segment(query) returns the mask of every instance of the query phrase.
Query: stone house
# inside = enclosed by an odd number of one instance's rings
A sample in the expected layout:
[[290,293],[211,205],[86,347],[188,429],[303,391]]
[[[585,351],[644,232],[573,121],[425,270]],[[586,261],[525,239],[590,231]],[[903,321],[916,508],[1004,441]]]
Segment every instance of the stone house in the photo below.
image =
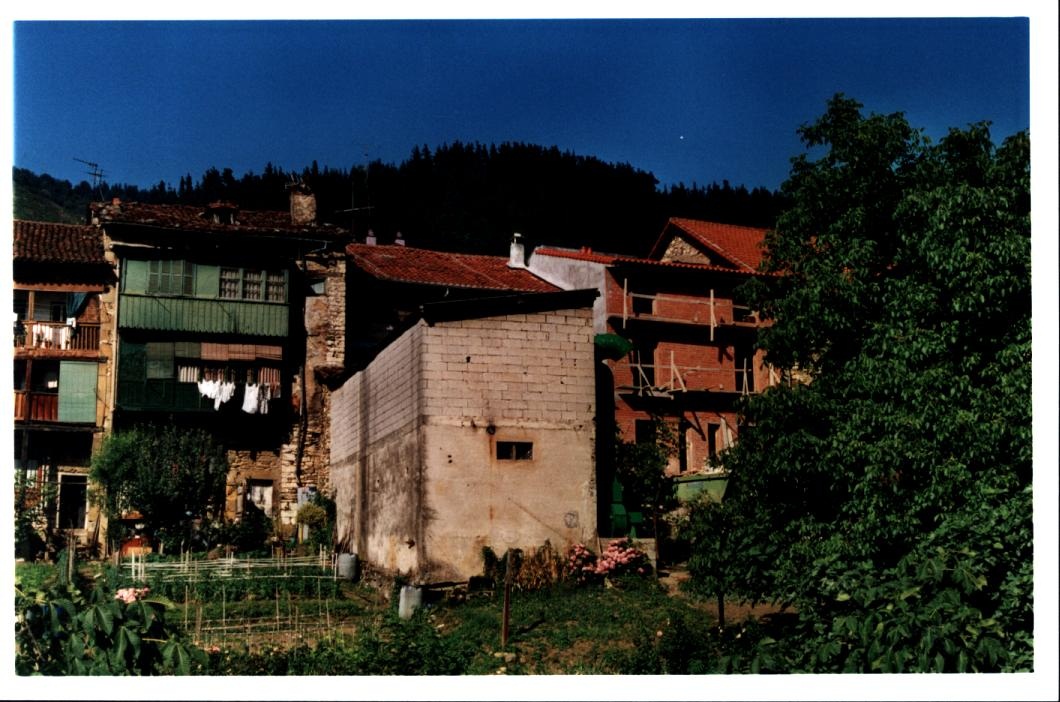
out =
[[392,330],[392,340],[332,395],[331,475],[338,511],[338,549],[356,554],[366,564],[387,574],[405,574],[421,584],[464,580],[483,571],[482,549],[532,548],[548,540],[558,548],[595,537],[597,500],[594,461],[596,402],[591,304],[596,291],[508,293],[485,298],[423,304]]
[[108,391],[116,430],[136,423],[161,423],[206,428],[227,448],[230,467],[226,499],[226,515],[238,518],[249,501],[262,509],[284,529],[293,528],[299,502],[313,489],[327,491],[329,381],[341,375],[345,359],[345,229],[317,223],[313,194],[295,186],[289,212],[242,211],[235,203],[216,202],[207,206],[163,205],[114,201],[90,206],[91,223],[101,234],[107,258],[119,282],[101,304],[115,324],[115,370]]
[[106,525],[88,499],[88,473],[91,457],[110,418],[107,410],[108,384],[113,358],[112,324],[99,299],[113,289],[115,278],[105,259],[100,236],[93,227],[14,220],[13,224],[14,462],[21,494],[16,491],[17,509],[35,510],[40,531],[56,537],[70,533],[81,546],[97,546]]

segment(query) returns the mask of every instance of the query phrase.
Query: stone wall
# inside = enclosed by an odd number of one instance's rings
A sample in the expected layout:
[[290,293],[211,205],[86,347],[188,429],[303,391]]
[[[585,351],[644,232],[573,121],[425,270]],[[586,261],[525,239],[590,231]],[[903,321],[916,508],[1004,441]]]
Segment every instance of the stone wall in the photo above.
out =
[[310,282],[323,283],[323,293],[307,297],[305,301],[305,362],[301,373],[296,373],[292,380],[291,395],[297,405],[289,440],[281,448],[277,498],[279,502],[281,524],[294,525],[297,512],[297,491],[299,487],[314,486],[323,494],[330,494],[329,465],[330,448],[329,430],[330,390],[322,380],[340,373],[345,359],[345,314],[346,276],[345,255],[342,251],[318,254],[307,258],[305,274]]

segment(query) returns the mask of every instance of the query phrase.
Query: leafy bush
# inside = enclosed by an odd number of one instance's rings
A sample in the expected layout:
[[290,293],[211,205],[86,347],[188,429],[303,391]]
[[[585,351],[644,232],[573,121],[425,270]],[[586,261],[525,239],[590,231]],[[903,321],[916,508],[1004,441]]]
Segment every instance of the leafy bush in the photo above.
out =
[[308,542],[316,549],[323,547],[330,550],[333,546],[333,536],[336,517],[336,506],[335,501],[316,491],[311,499],[300,507],[296,517],[296,523],[310,527]]
[[393,613],[367,623],[352,637],[339,637],[323,640],[312,646],[304,645],[288,650],[274,648],[259,652],[212,651],[207,668],[212,675],[456,675],[466,672],[474,652],[472,647],[456,639],[448,639],[439,634],[426,611],[420,610],[410,620],[401,620]]
[[263,511],[250,501],[245,506],[240,520],[228,526],[224,533],[224,541],[228,544],[234,546],[240,553],[252,553],[265,550],[267,540],[273,532],[273,523]]
[[111,577],[106,574],[96,587],[85,593],[72,584],[61,581],[45,590],[24,587],[16,577],[16,672],[20,675],[124,675],[189,674],[206,662],[204,654],[186,642],[165,620],[165,613],[173,603],[144,590],[117,592],[110,585]]

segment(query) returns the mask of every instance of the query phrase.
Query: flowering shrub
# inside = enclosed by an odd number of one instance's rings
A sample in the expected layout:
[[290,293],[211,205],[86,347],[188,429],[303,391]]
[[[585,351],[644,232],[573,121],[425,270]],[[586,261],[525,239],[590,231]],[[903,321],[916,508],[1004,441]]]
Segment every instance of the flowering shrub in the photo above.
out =
[[610,543],[603,553],[596,562],[593,572],[597,575],[608,577],[627,574],[645,575],[651,573],[652,567],[646,554],[634,546],[632,540],[627,538]]
[[569,574],[580,582],[584,582],[590,578],[595,572],[596,560],[596,555],[583,544],[577,543],[571,546],[568,550],[567,557],[567,570]]
[[567,555],[567,564],[568,572],[579,581],[583,582],[601,577],[613,577],[627,574],[646,575],[652,573],[652,567],[646,554],[635,546],[629,537],[611,543],[602,554],[598,557],[583,544],[578,543],[571,546]]
[[128,604],[130,604],[144,597],[150,592],[150,588],[145,587],[139,588],[128,587],[119,589],[116,592],[114,598]]

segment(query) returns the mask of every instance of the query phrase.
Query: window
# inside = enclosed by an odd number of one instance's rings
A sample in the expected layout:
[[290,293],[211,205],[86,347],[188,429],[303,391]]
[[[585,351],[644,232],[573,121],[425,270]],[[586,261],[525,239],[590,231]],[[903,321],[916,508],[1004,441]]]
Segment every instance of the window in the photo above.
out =
[[174,295],[191,295],[193,291],[193,283],[192,266],[189,262],[181,260],[153,260],[149,262],[147,292]]
[[270,271],[250,268],[221,268],[219,296],[224,299],[261,300],[282,303],[286,301],[286,292],[287,276],[285,271],[279,270]]
[[58,504],[58,529],[84,529],[86,524],[87,490],[87,475],[61,474],[59,486]]
[[498,460],[533,460],[533,442],[505,441],[496,441],[496,455]]
[[172,379],[174,370],[174,342],[147,342],[146,347],[146,378],[151,379]]
[[32,315],[35,321],[52,322],[58,322],[65,321],[66,315],[66,305],[67,297],[66,293],[46,292],[37,291],[34,295]]

